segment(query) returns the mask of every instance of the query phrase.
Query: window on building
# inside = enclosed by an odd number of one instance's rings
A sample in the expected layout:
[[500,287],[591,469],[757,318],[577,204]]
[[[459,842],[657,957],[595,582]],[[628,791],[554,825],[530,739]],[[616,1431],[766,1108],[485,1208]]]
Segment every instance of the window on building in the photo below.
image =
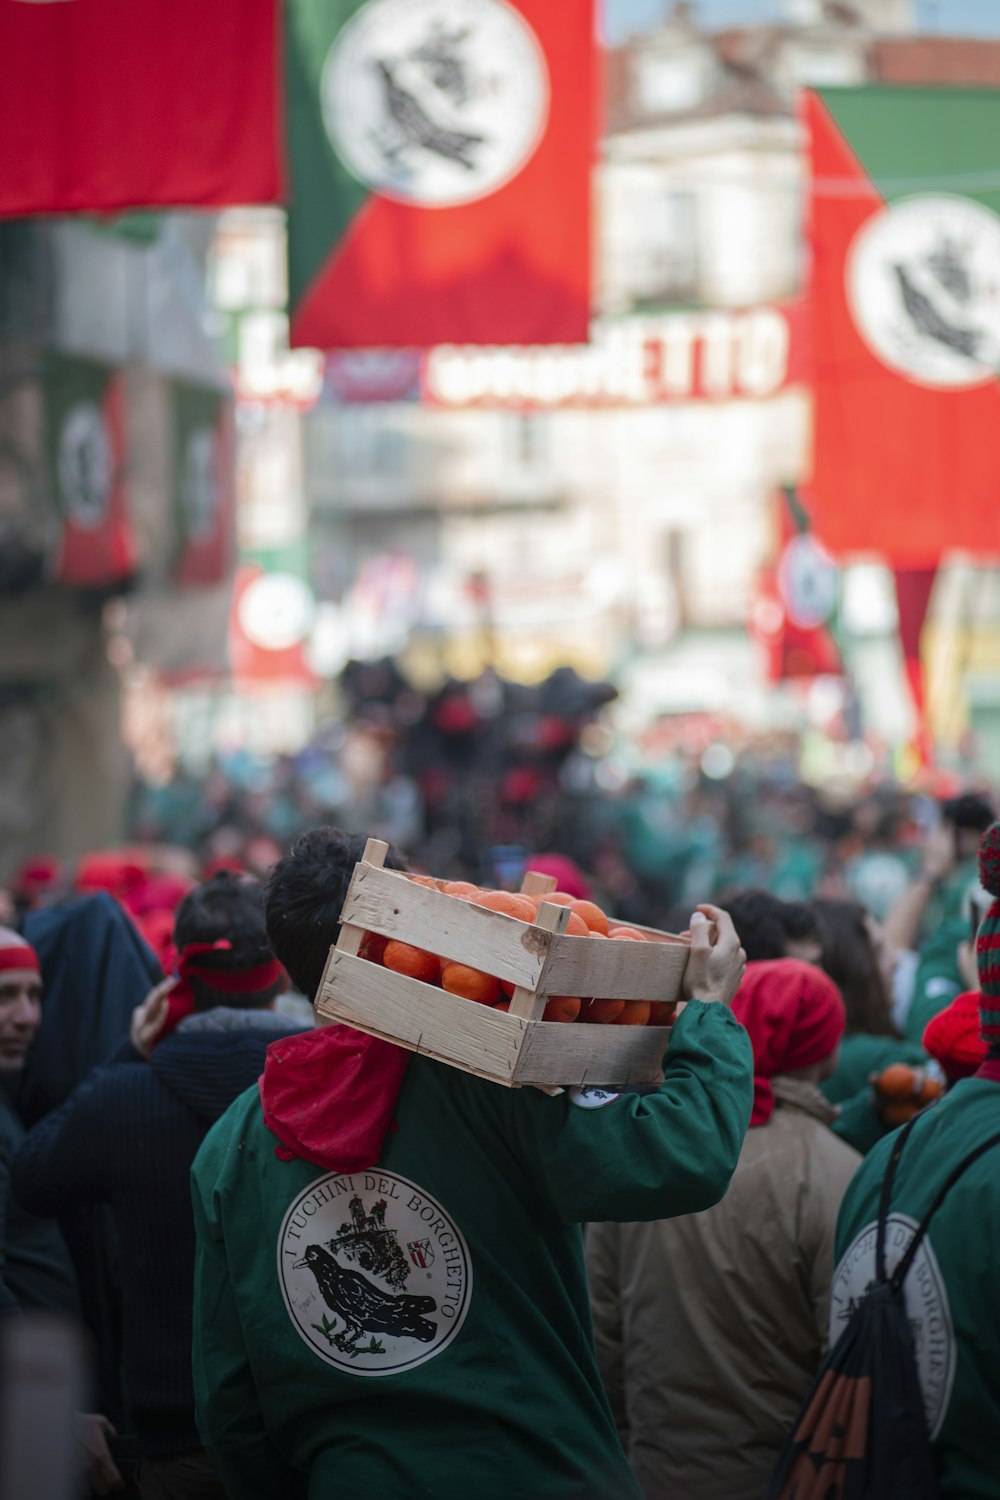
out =
[[643,194],[636,200],[630,261],[629,287],[633,300],[639,304],[694,299],[697,290],[698,272],[696,196],[692,191],[659,190]]

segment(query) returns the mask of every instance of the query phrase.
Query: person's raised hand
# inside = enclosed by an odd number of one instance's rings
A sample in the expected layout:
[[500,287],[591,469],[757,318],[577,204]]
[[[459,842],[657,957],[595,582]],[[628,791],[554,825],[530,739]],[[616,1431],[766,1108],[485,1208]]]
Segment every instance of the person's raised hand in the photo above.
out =
[[77,1438],[81,1447],[84,1464],[90,1488],[99,1495],[108,1495],[125,1489],[125,1484],[121,1474],[115,1464],[107,1442],[107,1436],[116,1436],[116,1429],[106,1417],[98,1413],[76,1413]]
[[148,1058],[155,1042],[167,1019],[168,1011],[168,996],[178,982],[175,977],[169,977],[153,988],[142,1003],[134,1009],[130,1024],[130,1039],[134,1048],[144,1057]]
[[711,904],[701,904],[692,915],[690,923],[691,946],[683,986],[686,998],[730,1004],[743,978],[747,960],[729,913]]

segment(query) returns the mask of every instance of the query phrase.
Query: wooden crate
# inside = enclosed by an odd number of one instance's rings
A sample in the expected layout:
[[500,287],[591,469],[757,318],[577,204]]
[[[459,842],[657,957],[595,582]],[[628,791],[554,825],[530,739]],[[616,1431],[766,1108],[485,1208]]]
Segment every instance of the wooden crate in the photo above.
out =
[[[564,935],[569,909],[543,901],[536,923],[529,925],[416,883],[403,873],[382,869],[387,845],[370,839],[355,870],[342,913],[343,924],[337,945],[331,949],[316,1004],[318,1014],[508,1086],[626,1085],[658,1082],[670,1028],[548,1023],[540,1019],[548,996],[563,994],[671,1001],[681,998],[689,941],[643,928],[654,942],[630,943]],[[492,974],[515,985],[509,1012],[497,1011],[357,957],[364,930],[401,940]],[[528,874],[524,888],[545,894],[556,884],[550,877]]]

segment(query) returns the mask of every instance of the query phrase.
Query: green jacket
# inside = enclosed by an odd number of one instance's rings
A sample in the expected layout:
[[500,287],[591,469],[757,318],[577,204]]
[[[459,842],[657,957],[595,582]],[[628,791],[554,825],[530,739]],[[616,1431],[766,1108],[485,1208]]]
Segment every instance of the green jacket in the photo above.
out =
[[[997,1274],[997,1246],[1000,1242],[1000,1144],[972,1165],[948,1193],[908,1276],[904,1290],[942,1492],[946,1500],[995,1500],[1000,1483],[996,1444],[1000,1423],[1000,1279]],[[959,1083],[917,1123],[904,1149],[893,1190],[886,1264],[892,1270],[949,1173],[975,1146],[1000,1129],[1000,1084],[974,1077]],[[831,1291],[831,1344],[841,1332],[851,1304],[872,1279],[879,1196],[895,1132],[866,1156],[845,1196],[838,1221],[836,1244],[837,1267]]]
[[722,1198],[739,1157],[752,1104],[752,1053],[748,1037],[725,1005],[692,1002],[675,1025],[661,1086],[644,1093],[571,1092],[553,1098],[531,1088],[508,1090],[418,1056],[410,1062],[378,1167],[349,1177],[278,1157],[255,1091],[242,1095],[207,1137],[192,1170],[197,1237],[194,1370],[199,1429],[226,1487],[238,1500],[343,1496],[499,1500],[519,1495],[557,1500],[642,1500],[618,1440],[594,1358],[580,1225],[588,1220],[649,1220],[704,1210]]
[[832,1103],[845,1103],[867,1087],[870,1074],[881,1072],[891,1064],[900,1062],[919,1067],[927,1063],[927,1055],[921,1046],[903,1038],[865,1033],[853,1033],[844,1036],[841,1045],[841,1056],[835,1073],[819,1085],[823,1094]]

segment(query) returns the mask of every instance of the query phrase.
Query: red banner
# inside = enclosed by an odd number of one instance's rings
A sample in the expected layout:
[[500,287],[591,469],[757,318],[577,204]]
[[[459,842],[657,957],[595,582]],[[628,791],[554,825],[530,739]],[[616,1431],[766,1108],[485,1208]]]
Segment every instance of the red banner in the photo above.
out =
[[[290,145],[294,188],[289,231],[293,345],[332,348],[423,346],[447,343],[583,343],[588,336],[590,306],[591,180],[596,141],[596,58],[593,0],[520,0],[459,10],[433,0],[374,0],[330,36],[321,71],[313,55],[319,26],[331,27],[337,12],[327,6],[306,32],[290,32]],[[299,0],[295,14],[313,10],[312,0]],[[329,205],[341,204],[339,220]]]
[[122,371],[93,362],[54,355],[48,359],[45,390],[53,491],[63,524],[53,575],[59,582],[84,587],[105,587],[126,580],[136,568],[136,545],[128,507],[125,455],[125,391]]
[[278,201],[283,189],[279,167],[278,0],[65,0],[60,3],[0,0],[0,143],[0,216],[111,211],[144,206],[215,206]]
[[820,98],[807,95],[806,116],[811,142],[811,209],[813,337],[816,395],[814,484],[809,501],[818,535],[835,554],[877,552],[902,569],[934,566],[947,548],[1000,555],[1000,388],[995,367],[978,359],[973,305],[957,314],[968,277],[962,257],[995,254],[1000,242],[1000,220],[988,210],[957,196],[915,196],[887,204]]

